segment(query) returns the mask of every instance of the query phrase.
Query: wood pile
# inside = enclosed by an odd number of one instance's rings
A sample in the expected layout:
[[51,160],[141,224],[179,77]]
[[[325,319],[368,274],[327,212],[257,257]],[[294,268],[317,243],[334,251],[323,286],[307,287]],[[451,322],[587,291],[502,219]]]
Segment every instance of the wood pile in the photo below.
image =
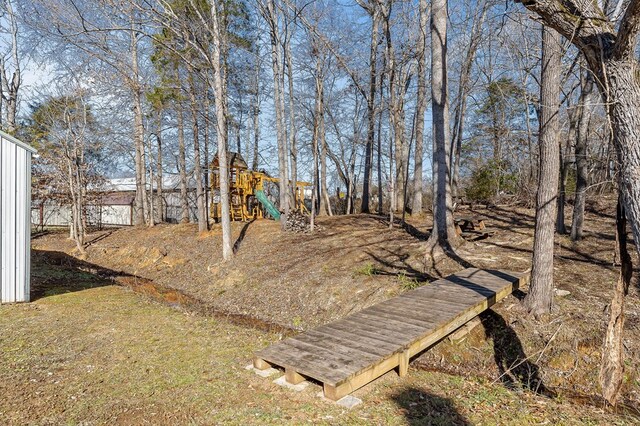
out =
[[[298,210],[291,210],[288,215],[286,221],[284,225],[284,230],[289,232],[300,233],[307,233],[311,232],[310,223],[310,217],[302,212]],[[315,231],[323,229],[316,223],[314,229]]]

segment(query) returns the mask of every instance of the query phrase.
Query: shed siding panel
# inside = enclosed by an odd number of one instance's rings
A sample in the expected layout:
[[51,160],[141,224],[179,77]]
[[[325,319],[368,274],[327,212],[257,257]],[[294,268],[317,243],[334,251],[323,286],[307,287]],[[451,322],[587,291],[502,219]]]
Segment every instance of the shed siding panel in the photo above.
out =
[[0,303],[29,301],[30,258],[30,193],[31,179],[30,175],[31,153],[25,145],[14,141],[11,137],[6,136],[0,132],[0,231],[2,238],[0,246]]
[[3,183],[3,286],[2,302],[11,302],[15,301],[15,285],[16,241],[15,234],[16,226],[15,219],[16,215],[15,206],[16,182],[15,176],[16,170],[16,165],[15,161],[17,146],[3,139],[3,162],[2,167],[4,172]]
[[26,171],[27,200],[26,198],[24,217],[25,219],[25,227],[26,243],[24,248],[25,250],[25,257],[26,261],[24,291],[24,301],[27,302],[30,300],[31,266],[31,234],[30,213],[31,207],[32,185],[32,177],[31,168],[32,154],[27,151],[25,159],[26,163],[25,167]]
[[7,196],[5,188],[8,183],[7,170],[4,166],[5,162],[5,146],[6,142],[2,139],[0,139],[0,303],[5,301],[5,284],[7,277],[6,278],[5,262],[6,264],[5,256],[8,246],[8,238],[7,231],[5,227],[5,216],[7,215],[9,208],[6,198]]
[[15,288],[14,299],[17,301],[25,301],[26,265],[25,246],[27,245],[25,221],[26,217],[25,210],[27,203],[26,159],[27,155],[26,151],[16,146],[16,168],[15,172],[16,186],[16,190],[15,194],[16,198],[16,216],[15,220],[16,226],[15,234],[16,240],[15,249],[16,253],[15,274]]

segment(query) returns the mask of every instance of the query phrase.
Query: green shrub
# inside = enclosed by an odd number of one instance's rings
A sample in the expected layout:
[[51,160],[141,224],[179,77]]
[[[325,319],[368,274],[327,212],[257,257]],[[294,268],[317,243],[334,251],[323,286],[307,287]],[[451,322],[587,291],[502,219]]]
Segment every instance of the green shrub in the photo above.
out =
[[517,175],[509,171],[508,163],[504,161],[496,161],[492,160],[487,163],[474,170],[465,191],[467,197],[470,201],[483,202],[495,201],[497,197],[500,193],[511,194],[515,193],[517,185]]

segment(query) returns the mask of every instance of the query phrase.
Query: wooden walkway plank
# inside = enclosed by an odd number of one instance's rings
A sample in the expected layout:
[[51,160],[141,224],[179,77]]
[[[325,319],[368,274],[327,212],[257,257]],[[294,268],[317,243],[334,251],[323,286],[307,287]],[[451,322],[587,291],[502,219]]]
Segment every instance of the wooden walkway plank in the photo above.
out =
[[365,309],[340,320],[322,326],[274,344],[256,353],[253,365],[260,370],[273,366],[284,368],[286,381],[296,384],[308,376],[323,383],[325,397],[336,400],[374,380],[397,366],[400,377],[406,375],[410,358],[433,345],[497,302],[528,281],[528,275],[503,271],[469,268],[451,276],[436,281]]
[[450,314],[448,313],[437,312],[428,310],[423,310],[418,312],[415,310],[404,308],[405,309],[380,306],[371,312],[377,315],[383,315],[394,316],[399,321],[418,326],[422,328],[423,332],[425,332],[432,328],[436,327],[442,321],[446,320]]
[[328,335],[324,333],[312,330],[308,332],[302,333],[292,338],[295,341],[325,349],[329,349],[335,352],[347,355],[359,354],[364,358],[378,358],[387,354],[389,351],[381,351],[375,347],[360,344],[356,341],[342,338],[336,334]]
[[364,319],[361,319],[356,322],[350,316],[347,319],[325,325],[324,327],[337,328],[341,330],[348,330],[353,333],[357,333],[359,336],[363,336],[379,340],[397,347],[399,345],[401,346],[407,343],[406,339],[391,330],[385,328],[381,329],[378,322],[374,322],[372,323]]
[[312,338],[326,338],[333,339],[337,342],[349,347],[367,352],[373,355],[382,356],[387,354],[396,350],[397,346],[375,339],[368,338],[359,334],[355,334],[336,329],[325,329],[317,328],[304,333]]
[[446,313],[452,311],[464,309],[470,304],[451,303],[434,297],[427,299],[416,298],[415,296],[410,298],[399,298],[392,299],[388,305],[391,306],[396,306],[398,305],[406,307],[408,309],[412,309],[419,313],[424,312],[431,312]]
[[356,320],[363,318],[370,320],[372,323],[376,324],[381,328],[387,328],[396,332],[403,336],[406,335],[412,335],[421,332],[424,328],[418,324],[412,324],[411,322],[402,320],[393,314],[389,314],[379,311],[373,311],[369,309],[357,313],[353,315],[353,319]]

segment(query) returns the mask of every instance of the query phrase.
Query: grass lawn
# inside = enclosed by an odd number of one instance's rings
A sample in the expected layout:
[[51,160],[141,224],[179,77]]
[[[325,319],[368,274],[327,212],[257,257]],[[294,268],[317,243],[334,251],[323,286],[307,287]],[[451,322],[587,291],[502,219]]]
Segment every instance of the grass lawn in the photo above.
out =
[[401,380],[391,373],[356,393],[364,402],[351,411],[319,398],[320,386],[312,385],[300,393],[282,388],[244,368],[250,362],[253,351],[277,339],[278,335],[234,325],[226,321],[187,312],[154,302],[123,287],[107,285],[44,297],[31,304],[0,306],[0,424],[291,424],[314,423],[341,424],[515,424],[633,424],[633,419],[614,415],[592,406],[579,406],[568,401],[552,400],[526,392],[509,390],[500,383],[490,383],[485,379],[467,378],[411,369],[409,377]]

